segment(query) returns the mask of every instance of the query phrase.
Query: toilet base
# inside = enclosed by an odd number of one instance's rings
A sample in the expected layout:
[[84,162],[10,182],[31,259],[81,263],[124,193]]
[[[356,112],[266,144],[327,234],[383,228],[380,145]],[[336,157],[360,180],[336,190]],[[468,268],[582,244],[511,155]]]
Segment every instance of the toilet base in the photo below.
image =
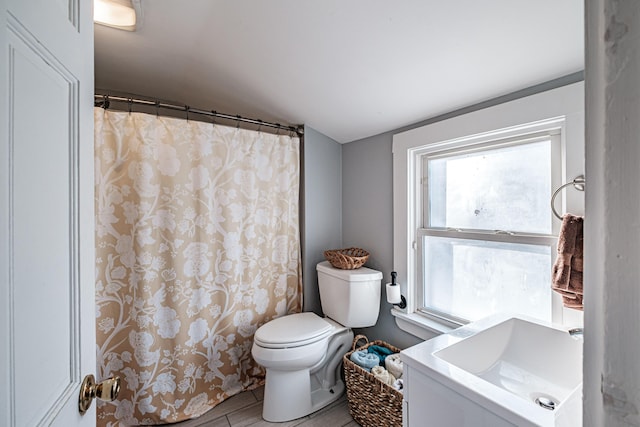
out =
[[345,386],[339,375],[342,357],[352,344],[353,334],[351,330],[344,328],[343,330],[335,334],[330,341],[327,351],[328,358],[323,360],[311,368],[291,371],[286,371],[270,368],[266,369],[265,389],[262,415],[264,420],[271,422],[284,422],[303,417],[321,409],[341,397],[345,390]]
[[345,390],[345,385],[340,379],[329,389],[323,388],[314,374],[310,375],[308,369],[299,371],[281,372],[267,371],[262,416],[265,421],[274,422],[284,422],[303,417],[324,407],[341,397]]
[[312,412],[314,412],[325,407],[342,396],[345,390],[345,385],[341,380],[337,380],[334,386],[330,389],[325,389],[319,388],[312,392]]

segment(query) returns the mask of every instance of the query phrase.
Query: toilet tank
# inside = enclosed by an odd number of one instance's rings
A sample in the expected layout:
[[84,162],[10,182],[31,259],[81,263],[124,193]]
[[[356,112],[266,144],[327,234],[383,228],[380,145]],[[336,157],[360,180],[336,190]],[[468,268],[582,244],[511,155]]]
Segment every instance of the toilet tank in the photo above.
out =
[[368,327],[376,324],[379,313],[382,273],[365,267],[352,270],[345,270],[332,267],[328,260],[317,264],[317,269],[320,299],[324,314],[328,317],[344,326],[351,328],[358,327]]

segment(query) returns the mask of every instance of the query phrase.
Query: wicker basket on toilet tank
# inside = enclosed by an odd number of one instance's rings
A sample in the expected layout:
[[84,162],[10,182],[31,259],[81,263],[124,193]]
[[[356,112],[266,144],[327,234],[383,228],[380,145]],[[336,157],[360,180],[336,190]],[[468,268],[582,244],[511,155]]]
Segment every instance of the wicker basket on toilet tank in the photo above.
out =
[[374,345],[386,347],[396,353],[401,350],[381,340],[370,342],[356,349],[357,342],[361,339],[369,340],[363,335],[357,335],[353,340],[352,350],[343,356],[343,365],[349,410],[351,415],[357,423],[364,427],[402,427],[402,408],[403,394],[394,388],[380,381],[372,374],[351,361],[350,357],[353,352],[359,350],[365,350]]
[[370,253],[363,249],[352,247],[351,248],[330,250],[323,251],[325,257],[333,267],[345,270],[357,269],[363,266],[366,262]]

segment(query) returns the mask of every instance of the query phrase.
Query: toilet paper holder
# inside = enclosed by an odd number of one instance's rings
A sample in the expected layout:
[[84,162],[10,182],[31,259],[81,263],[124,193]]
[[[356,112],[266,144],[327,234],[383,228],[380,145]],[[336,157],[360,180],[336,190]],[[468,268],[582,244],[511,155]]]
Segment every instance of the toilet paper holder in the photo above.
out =
[[396,282],[397,276],[397,272],[391,271],[392,282],[386,284],[386,292],[387,302],[396,306],[401,309],[403,309],[407,306],[405,297],[401,293],[400,286]]

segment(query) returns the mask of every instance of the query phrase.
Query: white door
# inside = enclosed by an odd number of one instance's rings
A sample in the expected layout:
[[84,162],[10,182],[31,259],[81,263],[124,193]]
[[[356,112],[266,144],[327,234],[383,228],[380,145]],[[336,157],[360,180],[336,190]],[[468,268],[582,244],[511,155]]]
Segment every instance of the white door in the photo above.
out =
[[78,410],[79,389],[84,376],[95,371],[94,291],[93,140],[92,98],[93,86],[93,32],[91,0],[0,0],[0,59],[0,335],[0,426],[95,426],[95,405],[82,417]]

